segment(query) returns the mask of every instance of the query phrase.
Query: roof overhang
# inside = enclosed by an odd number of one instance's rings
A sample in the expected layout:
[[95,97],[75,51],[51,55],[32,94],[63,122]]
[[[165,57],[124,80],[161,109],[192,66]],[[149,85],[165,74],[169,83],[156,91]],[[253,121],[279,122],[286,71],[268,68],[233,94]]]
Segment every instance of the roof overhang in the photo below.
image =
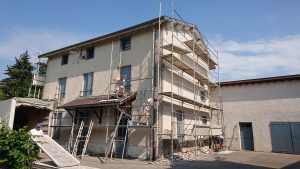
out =
[[58,108],[69,109],[88,108],[104,107],[107,106],[123,105],[127,103],[132,103],[136,98],[136,93],[133,93],[125,97],[119,98],[113,97],[115,96],[110,96],[110,98],[108,98],[108,95],[104,95],[88,97],[78,98],[62,105],[58,106]]
[[229,81],[221,82],[220,85],[222,87],[228,86],[241,85],[253,84],[260,83],[265,83],[276,82],[285,81],[300,80],[300,74],[294,74],[296,75],[279,76],[271,77],[261,78],[253,79],[249,79],[233,81]]
[[52,107],[52,103],[50,102],[46,102],[38,99],[32,98],[21,98],[18,97],[14,98],[16,101],[16,107],[24,106],[29,107],[33,107],[37,109],[46,109],[50,111],[53,110]]

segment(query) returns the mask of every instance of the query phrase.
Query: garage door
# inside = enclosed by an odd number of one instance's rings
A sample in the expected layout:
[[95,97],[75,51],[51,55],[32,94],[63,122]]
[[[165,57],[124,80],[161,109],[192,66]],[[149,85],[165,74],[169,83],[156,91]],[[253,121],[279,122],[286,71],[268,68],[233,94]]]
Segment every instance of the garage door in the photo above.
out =
[[300,147],[298,143],[299,143],[300,139],[300,122],[271,122],[270,125],[271,134],[271,138],[272,148],[273,152],[290,153],[300,153]]

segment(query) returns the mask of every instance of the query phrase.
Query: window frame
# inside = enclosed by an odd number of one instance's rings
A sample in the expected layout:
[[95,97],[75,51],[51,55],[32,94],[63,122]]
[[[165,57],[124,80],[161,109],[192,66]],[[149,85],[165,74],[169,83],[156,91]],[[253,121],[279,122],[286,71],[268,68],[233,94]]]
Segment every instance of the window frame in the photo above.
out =
[[[59,99],[61,99],[65,98],[66,92],[67,81],[67,77],[62,77],[64,78],[59,78],[58,81],[59,89],[58,94],[57,94]],[[61,82],[64,80],[64,86],[63,90],[64,90],[62,93],[62,86],[61,88],[62,84]]]
[[[120,47],[121,51],[126,51],[131,50],[132,46],[132,39],[129,35],[128,37],[121,38],[120,41]],[[129,46],[126,45],[126,42],[129,42]]]
[[86,60],[93,59],[95,55],[95,47],[93,46],[94,47],[90,47],[86,48],[86,57],[85,58]]
[[204,125],[208,125],[208,120],[207,116],[203,116],[205,115],[201,116],[201,124]]
[[68,57],[69,59],[69,54],[65,54],[63,55],[62,56],[61,61],[61,65],[65,65],[68,64],[68,59],[69,61]]
[[[93,86],[94,76],[94,72],[91,72],[83,74],[83,90],[81,92],[81,96],[91,96],[93,91]],[[89,81],[89,78],[91,78],[90,82],[91,82],[90,86],[88,82],[89,82]],[[89,90],[89,85],[90,87],[90,88]]]

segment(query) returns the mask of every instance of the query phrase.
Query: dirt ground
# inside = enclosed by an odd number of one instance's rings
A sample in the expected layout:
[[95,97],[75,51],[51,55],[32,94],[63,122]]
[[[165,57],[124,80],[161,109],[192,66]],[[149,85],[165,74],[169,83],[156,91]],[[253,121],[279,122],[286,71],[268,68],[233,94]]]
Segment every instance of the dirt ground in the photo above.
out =
[[105,169],[162,169],[169,169],[173,168],[175,169],[186,168],[184,169],[192,168],[196,168],[215,169],[219,168],[230,169],[260,169],[269,168],[296,169],[300,169],[300,155],[286,154],[272,153],[256,152],[240,151],[227,154],[220,154],[216,153],[211,155],[203,155],[199,156],[198,160],[179,160],[175,161],[173,165],[169,165],[168,161],[162,162],[154,162],[150,163],[149,161],[132,160],[124,159],[125,160],[117,159],[113,159],[110,161],[105,161],[101,158],[93,157],[87,157],[80,161],[82,165],[83,165]]

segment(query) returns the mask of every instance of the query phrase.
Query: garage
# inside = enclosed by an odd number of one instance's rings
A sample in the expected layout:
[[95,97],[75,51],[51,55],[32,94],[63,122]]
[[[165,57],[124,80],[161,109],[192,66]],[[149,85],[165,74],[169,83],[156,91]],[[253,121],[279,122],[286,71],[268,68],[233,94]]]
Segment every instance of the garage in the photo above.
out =
[[300,122],[271,122],[270,124],[271,140],[272,146],[272,150],[273,152],[284,153],[292,153],[299,154],[300,152],[300,143],[299,145],[300,139]]

